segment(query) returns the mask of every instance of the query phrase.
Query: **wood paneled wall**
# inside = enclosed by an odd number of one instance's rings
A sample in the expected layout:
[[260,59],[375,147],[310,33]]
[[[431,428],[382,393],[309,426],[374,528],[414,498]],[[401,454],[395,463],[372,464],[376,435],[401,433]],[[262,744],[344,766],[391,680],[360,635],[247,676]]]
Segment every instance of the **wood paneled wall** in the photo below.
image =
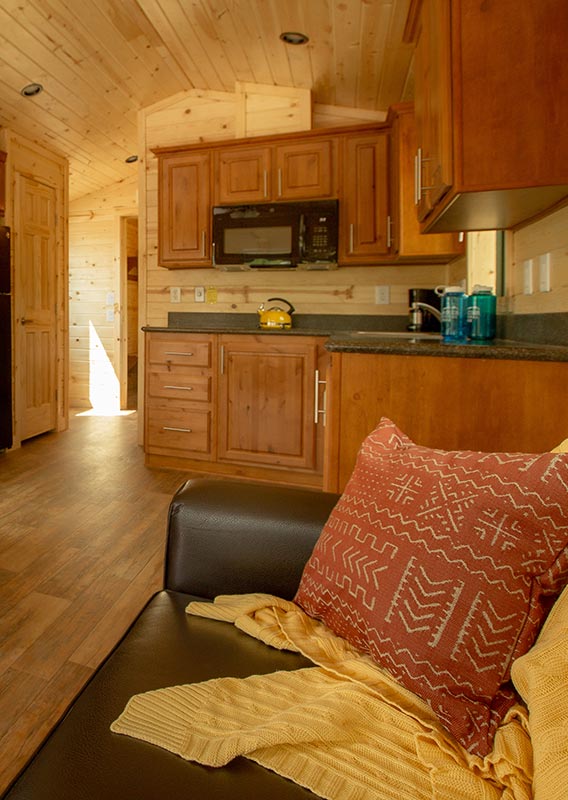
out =
[[[507,245],[509,253],[507,268],[507,287],[508,311],[517,314],[568,312],[568,205],[535,222],[519,229],[509,235]],[[539,256],[550,252],[550,292],[539,291]],[[524,295],[524,262],[532,258],[533,282],[533,294]]]

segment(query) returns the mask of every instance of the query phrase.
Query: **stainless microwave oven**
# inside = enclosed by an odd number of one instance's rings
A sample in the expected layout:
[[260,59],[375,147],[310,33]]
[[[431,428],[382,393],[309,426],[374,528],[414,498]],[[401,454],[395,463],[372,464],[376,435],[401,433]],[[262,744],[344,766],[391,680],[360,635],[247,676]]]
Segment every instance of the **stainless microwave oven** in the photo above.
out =
[[256,269],[329,269],[337,267],[338,229],[338,200],[333,200],[314,201],[214,207],[212,223],[214,265],[218,268],[227,270]]

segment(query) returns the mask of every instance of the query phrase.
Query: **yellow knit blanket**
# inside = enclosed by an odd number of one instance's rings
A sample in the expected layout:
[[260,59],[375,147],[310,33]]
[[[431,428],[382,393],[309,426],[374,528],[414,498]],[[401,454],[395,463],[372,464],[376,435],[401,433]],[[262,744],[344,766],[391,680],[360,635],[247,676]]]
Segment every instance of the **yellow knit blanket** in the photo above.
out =
[[566,797],[568,779],[568,589],[552,611],[535,647],[514,664],[514,680],[531,713],[519,704],[511,709],[497,733],[493,752],[483,759],[466,752],[443,728],[425,703],[395,682],[371,660],[307,615],[295,604],[267,595],[219,596],[214,603],[191,603],[187,610],[192,614],[233,623],[241,630],[271,646],[302,653],[318,666],[242,679],[222,678],[200,683],[157,690],[133,697],[111,729],[155,744],[191,760],[212,766],[222,766],[240,754],[307,788],[326,800],[559,800]]

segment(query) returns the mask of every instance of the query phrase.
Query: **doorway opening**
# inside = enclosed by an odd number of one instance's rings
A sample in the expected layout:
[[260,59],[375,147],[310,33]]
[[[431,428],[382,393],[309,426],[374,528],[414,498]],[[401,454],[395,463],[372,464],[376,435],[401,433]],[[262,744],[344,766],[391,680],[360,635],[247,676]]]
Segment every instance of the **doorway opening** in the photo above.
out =
[[122,382],[121,393],[121,408],[136,410],[138,403],[138,221],[137,217],[123,217],[121,221],[121,277],[122,301],[121,306],[124,312],[123,329],[121,339],[124,349],[124,357],[122,363],[127,366],[125,378]]

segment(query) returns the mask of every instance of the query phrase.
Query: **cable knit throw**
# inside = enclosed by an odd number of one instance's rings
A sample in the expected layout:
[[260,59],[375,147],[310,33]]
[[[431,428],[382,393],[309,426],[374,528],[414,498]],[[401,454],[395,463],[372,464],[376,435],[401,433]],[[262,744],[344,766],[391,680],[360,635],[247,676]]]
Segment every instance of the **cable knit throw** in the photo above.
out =
[[568,779],[568,590],[564,590],[533,648],[513,665],[513,679],[531,714],[520,703],[511,708],[497,732],[491,753],[483,758],[467,752],[443,727],[428,706],[374,663],[293,603],[267,595],[219,596],[214,603],[190,603],[188,613],[230,623],[270,646],[303,653],[316,667],[240,679],[222,678],[196,684],[166,688],[133,697],[111,730],[150,742],[192,761],[220,767],[241,754],[329,800],[548,800],[565,798]]

